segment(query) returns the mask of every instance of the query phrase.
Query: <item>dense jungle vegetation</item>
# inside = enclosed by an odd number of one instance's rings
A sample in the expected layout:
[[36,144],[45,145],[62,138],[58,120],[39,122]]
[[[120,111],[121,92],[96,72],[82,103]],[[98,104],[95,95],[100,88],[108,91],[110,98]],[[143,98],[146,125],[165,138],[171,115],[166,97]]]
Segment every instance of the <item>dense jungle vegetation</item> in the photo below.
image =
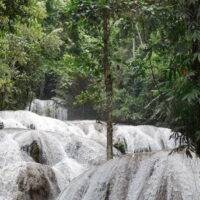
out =
[[200,155],[200,4],[198,0],[62,0],[0,0],[0,106],[0,110],[11,109],[24,109],[28,102],[35,98],[49,99],[55,96],[63,99],[68,106],[81,107],[90,107],[99,119],[107,119],[109,131],[112,135],[112,122],[123,122],[135,124],[155,124],[169,127],[174,130],[174,135],[179,141],[183,148],[194,150]]

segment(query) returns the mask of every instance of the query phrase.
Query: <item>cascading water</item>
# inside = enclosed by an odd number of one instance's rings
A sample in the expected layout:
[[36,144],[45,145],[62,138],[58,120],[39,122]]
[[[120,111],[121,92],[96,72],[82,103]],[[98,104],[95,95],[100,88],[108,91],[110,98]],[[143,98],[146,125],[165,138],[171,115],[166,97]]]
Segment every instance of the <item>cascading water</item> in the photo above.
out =
[[58,200],[95,200],[93,199],[102,200],[200,200],[200,159],[189,159],[183,154],[176,154],[169,156],[169,152],[158,152],[156,153],[147,153],[130,155],[115,159],[95,168],[92,168],[70,184],[68,188],[61,194]]
[[[59,193],[62,193],[59,199],[82,200],[86,200],[95,199],[99,200],[103,198],[104,192],[113,194],[106,199],[115,200],[120,199],[148,199],[148,191],[154,188],[156,192],[161,182],[151,181],[158,178],[162,175],[170,180],[162,184],[164,189],[170,197],[170,191],[177,190],[182,194],[182,185],[180,186],[182,179],[177,178],[178,174],[167,176],[165,172],[160,172],[163,168],[168,169],[172,168],[172,174],[175,164],[175,160],[179,166],[180,173],[185,173],[185,177],[194,176],[199,171],[195,171],[199,163],[198,159],[194,160],[189,160],[182,155],[177,155],[173,157],[167,157],[168,153],[159,150],[172,149],[175,145],[174,141],[168,139],[172,133],[169,129],[150,126],[138,126],[116,125],[114,128],[114,144],[123,144],[126,148],[126,153],[131,153],[145,151],[158,151],[158,153],[144,156],[143,154],[136,153],[134,159],[130,156],[123,157],[107,163],[100,167],[98,165],[106,162],[106,129],[104,124],[100,124],[93,121],[69,121],[65,122],[60,120],[42,116],[36,114],[28,111],[0,111],[0,122],[4,123],[5,129],[0,130],[0,200],[47,200],[56,199]],[[116,170],[119,163],[119,169],[123,173],[118,175],[123,179],[130,176],[131,179],[127,183],[126,188],[133,188],[127,193],[128,197],[119,196],[116,187],[122,190],[123,182],[111,169]],[[69,184],[73,179],[89,169],[91,169],[70,185]],[[113,180],[120,180],[113,191]],[[84,189],[80,191],[72,186],[77,184]],[[117,158],[121,153],[115,148],[115,154]],[[169,190],[164,187],[166,183],[169,188],[171,183],[173,189]],[[188,163],[192,162],[193,171],[189,172],[190,168]],[[158,199],[154,192],[150,199]],[[138,191],[138,195],[132,197],[134,190]],[[149,179],[148,177],[148,170],[152,171]],[[61,192],[69,185],[68,189],[63,193]],[[191,194],[198,192],[193,188]],[[149,184],[145,187],[147,179]],[[155,160],[158,164],[152,164]],[[194,179],[188,179],[192,183]],[[123,172],[122,168],[128,170]],[[92,193],[96,190],[98,194]],[[136,162],[135,157],[139,157]],[[136,188],[133,187],[135,181]],[[88,173],[95,174],[90,176]],[[116,192],[116,196],[112,195]],[[69,197],[65,196],[69,193]],[[95,177],[97,178],[95,183]]]
[[62,101],[58,99],[46,100],[34,99],[29,106],[27,106],[26,110],[29,110],[40,115],[46,116],[62,120],[64,121],[67,120],[67,109],[59,102]]

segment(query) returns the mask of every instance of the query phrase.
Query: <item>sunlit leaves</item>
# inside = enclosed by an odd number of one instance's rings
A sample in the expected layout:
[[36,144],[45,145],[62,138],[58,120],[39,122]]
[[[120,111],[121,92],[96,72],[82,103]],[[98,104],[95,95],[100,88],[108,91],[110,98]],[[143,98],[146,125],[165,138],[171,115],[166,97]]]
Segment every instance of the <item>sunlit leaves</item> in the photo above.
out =
[[59,54],[61,46],[62,46],[63,42],[60,37],[60,34],[62,30],[60,29],[56,29],[50,33],[46,35],[45,36],[42,41],[42,47],[43,47],[46,54],[50,57],[55,57]]

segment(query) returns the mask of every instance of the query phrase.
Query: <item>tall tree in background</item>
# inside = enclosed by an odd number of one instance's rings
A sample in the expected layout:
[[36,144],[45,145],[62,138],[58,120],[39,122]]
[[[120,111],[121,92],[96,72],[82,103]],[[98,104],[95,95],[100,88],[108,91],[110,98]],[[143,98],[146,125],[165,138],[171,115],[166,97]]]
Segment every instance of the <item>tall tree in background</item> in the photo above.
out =
[[131,1],[117,1],[113,0],[111,1],[105,0],[93,1],[95,0],[86,1],[72,0],[69,6],[70,7],[69,11],[73,17],[77,19],[77,23],[79,23],[80,28],[84,29],[88,33],[95,36],[95,37],[100,39],[101,43],[101,56],[96,55],[98,62],[98,66],[103,66],[97,70],[103,74],[104,84],[104,89],[103,93],[105,93],[105,104],[104,102],[105,108],[104,110],[105,114],[105,118],[107,125],[107,158],[108,160],[113,158],[113,69],[117,68],[117,66],[112,66],[111,63],[113,63],[111,52],[113,52],[113,46],[111,46],[111,40],[110,36],[112,31],[111,23],[113,25],[118,21],[123,18],[123,15],[127,15],[127,10],[131,11],[130,10],[130,5],[132,5]]
[[103,72],[104,78],[105,90],[106,96],[105,111],[106,115],[107,131],[107,158],[108,160],[113,158],[113,131],[112,110],[113,89],[112,80],[112,76],[110,63],[109,58],[109,53],[110,49],[109,45],[110,29],[110,16],[111,8],[110,8],[107,0],[103,1],[92,1],[82,2],[74,0],[75,1],[71,1],[71,6],[73,15],[80,16],[81,16],[80,21],[83,17],[83,21],[86,20],[86,23],[90,22],[90,25],[94,23],[94,18],[98,18],[97,22],[100,22],[100,28],[102,31],[102,39],[103,43],[102,50],[102,55],[100,60],[103,70],[99,70]]
[[110,32],[109,28],[110,18],[110,12],[108,7],[107,9],[106,5],[103,10],[103,60],[102,64],[104,71],[105,86],[106,94],[106,112],[107,132],[107,158],[108,160],[113,158],[113,124],[112,113],[113,109],[112,109],[113,89],[112,76],[109,58],[109,40]]

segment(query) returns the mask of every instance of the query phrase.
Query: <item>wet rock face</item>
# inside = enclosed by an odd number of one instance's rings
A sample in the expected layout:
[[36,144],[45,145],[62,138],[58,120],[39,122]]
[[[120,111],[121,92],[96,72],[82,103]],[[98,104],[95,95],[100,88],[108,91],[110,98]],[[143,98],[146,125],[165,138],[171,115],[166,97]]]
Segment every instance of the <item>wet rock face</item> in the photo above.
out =
[[0,122],[0,129],[4,129],[4,123],[2,122]]
[[35,130],[36,129],[34,124],[30,124],[30,129]]
[[19,193],[17,197],[17,200],[52,200],[56,198],[60,191],[58,186],[57,183],[55,175],[51,168],[37,164],[30,164],[32,165],[26,167],[26,169],[20,172],[17,180]]
[[170,187],[167,182],[167,179],[164,178],[161,183],[160,187],[157,192],[156,195],[156,199],[154,200],[169,200],[167,199],[174,200],[183,200],[182,195],[180,191],[176,191],[172,190],[171,194],[168,194],[168,192],[167,188]]
[[114,147],[118,150],[123,154],[126,154],[127,148],[127,144],[125,140],[121,141],[119,141],[115,143],[114,142]]
[[42,164],[46,164],[46,161],[41,148],[37,141],[34,140],[30,145],[26,145],[22,147],[21,146],[22,151],[26,152],[30,157],[32,157],[35,162]]
[[60,196],[57,200],[136,200],[199,200],[200,190],[200,161],[198,158],[192,159],[188,158],[183,154],[176,154],[169,156],[169,152],[159,152],[155,153],[139,153],[132,156],[125,156],[110,161],[101,166],[91,169],[72,182]]

